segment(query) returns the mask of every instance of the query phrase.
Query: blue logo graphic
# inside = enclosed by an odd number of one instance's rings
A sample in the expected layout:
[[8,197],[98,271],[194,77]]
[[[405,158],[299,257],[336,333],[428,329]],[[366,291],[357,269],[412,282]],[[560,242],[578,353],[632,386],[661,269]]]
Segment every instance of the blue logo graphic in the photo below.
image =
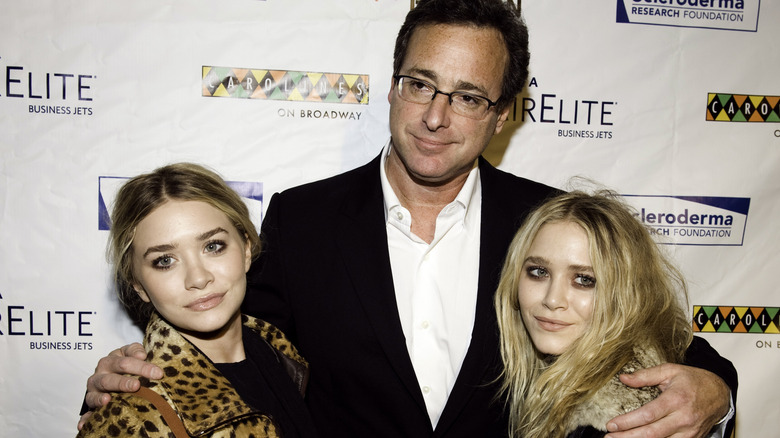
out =
[[624,195],[627,202],[635,208],[637,218],[650,229],[659,244],[710,246],[739,246],[743,244],[750,202],[750,198],[714,197]]
[[[98,230],[109,230],[111,226],[110,211],[110,207],[119,188],[129,177],[98,176]],[[258,228],[262,219],[263,185],[261,182],[250,182],[226,181],[227,184],[241,196],[242,196],[249,209],[253,221]]]
[[760,6],[760,0],[617,0],[617,11],[616,22],[623,23],[684,27],[753,32],[757,31]]

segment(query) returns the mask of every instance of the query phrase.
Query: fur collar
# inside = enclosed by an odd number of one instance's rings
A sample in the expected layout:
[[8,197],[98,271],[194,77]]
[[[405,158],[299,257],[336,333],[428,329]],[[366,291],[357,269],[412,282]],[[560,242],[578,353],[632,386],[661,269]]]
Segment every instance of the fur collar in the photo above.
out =
[[[606,431],[606,422],[619,415],[635,410],[658,396],[661,391],[656,387],[632,388],[623,384],[616,374],[607,384],[597,391],[574,410],[568,419],[566,430],[567,435],[580,426],[591,426],[602,431]],[[633,359],[622,368],[621,373],[632,373],[640,369],[648,368],[663,363],[658,353],[653,349],[646,349],[634,348],[635,355]]]

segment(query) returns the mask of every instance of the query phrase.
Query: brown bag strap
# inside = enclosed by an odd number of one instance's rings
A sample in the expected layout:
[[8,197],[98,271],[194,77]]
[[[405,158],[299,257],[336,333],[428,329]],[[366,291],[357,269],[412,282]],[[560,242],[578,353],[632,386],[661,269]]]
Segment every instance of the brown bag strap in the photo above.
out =
[[176,438],[190,438],[181,420],[165,399],[163,399],[161,395],[146,387],[142,386],[135,394],[140,397],[144,398],[152,403],[162,415],[165,422],[169,427]]

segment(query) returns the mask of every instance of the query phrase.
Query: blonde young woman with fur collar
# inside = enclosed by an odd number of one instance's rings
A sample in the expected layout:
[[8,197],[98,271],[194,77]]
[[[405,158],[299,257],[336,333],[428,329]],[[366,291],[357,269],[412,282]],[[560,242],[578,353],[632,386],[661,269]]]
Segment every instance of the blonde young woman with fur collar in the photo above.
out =
[[668,362],[681,362],[692,337],[691,325],[686,316],[687,293],[683,277],[661,252],[645,228],[612,192],[595,195],[574,192],[561,195],[545,203],[528,218],[511,244],[496,297],[496,305],[501,335],[501,350],[505,368],[502,378],[510,414],[510,436],[527,438],[574,437],[600,437],[606,434],[606,422],[616,416],[635,409],[655,398],[660,392],[656,387],[635,389],[621,383],[617,375]]

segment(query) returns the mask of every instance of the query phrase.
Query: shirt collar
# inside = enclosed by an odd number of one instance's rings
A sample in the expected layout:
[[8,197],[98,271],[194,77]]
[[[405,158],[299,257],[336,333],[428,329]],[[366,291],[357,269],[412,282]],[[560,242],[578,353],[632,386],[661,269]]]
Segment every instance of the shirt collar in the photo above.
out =
[[[469,173],[466,181],[453,202],[446,207],[444,211],[455,204],[459,205],[465,210],[464,215],[464,221],[468,221],[469,216],[469,212],[478,212],[481,202],[481,186],[479,166],[475,166]],[[397,208],[403,208],[400,203],[389,182],[386,172],[386,161],[392,148],[392,138],[387,141],[382,151],[380,165],[380,176],[385,209],[384,210],[386,221],[390,212]]]

